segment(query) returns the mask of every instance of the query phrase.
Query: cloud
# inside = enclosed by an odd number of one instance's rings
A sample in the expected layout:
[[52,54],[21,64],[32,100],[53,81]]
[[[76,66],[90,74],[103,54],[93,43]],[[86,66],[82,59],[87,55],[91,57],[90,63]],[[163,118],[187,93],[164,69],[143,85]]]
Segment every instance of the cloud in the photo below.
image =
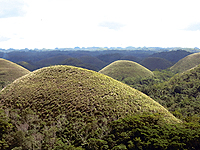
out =
[[25,5],[25,3],[21,0],[0,0],[0,18],[4,18],[15,17],[23,16],[25,13],[24,9],[23,9]]
[[0,37],[0,42],[8,41],[8,40],[12,38],[4,37]]
[[194,31],[198,31],[199,30],[200,32],[200,22],[191,24],[186,28],[185,29],[185,30]]
[[99,25],[99,26],[104,27],[106,27],[110,29],[117,30],[121,30],[119,29],[123,27],[126,25],[120,24],[122,23],[112,22],[101,22]]

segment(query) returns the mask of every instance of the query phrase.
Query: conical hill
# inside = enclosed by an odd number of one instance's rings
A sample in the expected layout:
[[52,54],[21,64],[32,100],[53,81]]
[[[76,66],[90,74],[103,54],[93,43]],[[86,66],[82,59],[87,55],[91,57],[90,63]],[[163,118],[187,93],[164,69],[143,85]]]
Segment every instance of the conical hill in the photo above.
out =
[[191,54],[185,57],[180,60],[170,68],[173,72],[183,72],[192,68],[200,64],[200,53],[193,53],[195,54]]
[[101,73],[109,76],[115,79],[122,81],[126,78],[128,77],[141,78],[149,77],[153,76],[153,72],[150,71],[150,70],[135,62],[126,60],[119,60],[110,64],[99,71],[99,73]]
[[16,79],[24,75],[29,73],[31,71],[29,71],[21,66],[8,60],[1,58],[0,59],[0,81],[5,82],[5,84],[11,83],[12,82]]
[[[0,105],[2,109],[4,109],[11,123],[15,125],[17,131],[14,137],[20,137],[20,141],[23,140],[30,143],[30,139],[34,139],[33,143],[43,143],[39,149],[46,146],[48,148],[57,141],[57,145],[61,142],[76,146],[85,146],[93,140],[98,139],[98,141],[110,133],[109,124],[113,121],[127,116],[131,116],[140,113],[146,112],[151,114],[154,113],[158,113],[162,115],[160,116],[162,123],[179,123],[180,121],[172,115],[169,111],[149,97],[139,91],[132,88],[112,78],[102,74],[84,69],[70,66],[51,66],[34,71],[16,80],[11,84],[10,84],[0,92]],[[30,145],[27,149],[32,149]]]
[[105,75],[92,71],[70,66],[61,66],[55,66],[43,68],[30,73],[16,80],[1,91],[0,99],[0,103],[4,109],[12,108],[20,110],[21,116],[29,108],[37,114],[44,120],[55,120],[55,118],[61,114],[65,114],[68,118],[77,116],[82,117],[85,122],[93,118],[97,120],[104,118],[108,119],[108,121],[114,120],[138,112],[142,112],[163,113],[167,122],[178,122],[178,120],[159,104],[144,94],[124,84]]

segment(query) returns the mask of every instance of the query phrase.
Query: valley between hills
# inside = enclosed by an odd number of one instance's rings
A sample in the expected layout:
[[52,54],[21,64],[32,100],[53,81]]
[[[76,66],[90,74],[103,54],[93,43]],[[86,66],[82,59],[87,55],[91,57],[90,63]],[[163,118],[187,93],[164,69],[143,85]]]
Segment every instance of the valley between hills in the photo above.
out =
[[200,144],[200,63],[199,59],[200,55],[199,51],[181,49],[169,50],[106,50],[90,51],[82,50],[72,51],[60,50],[42,51],[26,50],[2,52],[0,54],[0,131],[0,149],[4,150],[27,150],[31,149],[58,150],[63,150],[67,149],[74,150],[131,150],[135,149],[140,150],[152,149],[159,150],[172,150],[170,149],[188,150],[199,149]]

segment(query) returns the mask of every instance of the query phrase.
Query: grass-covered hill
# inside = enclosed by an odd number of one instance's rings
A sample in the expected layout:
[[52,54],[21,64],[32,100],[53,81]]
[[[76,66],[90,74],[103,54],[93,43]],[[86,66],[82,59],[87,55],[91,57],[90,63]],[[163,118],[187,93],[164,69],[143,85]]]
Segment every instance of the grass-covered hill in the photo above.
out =
[[191,54],[187,56],[180,60],[170,68],[173,72],[183,72],[192,68],[200,64],[200,53],[193,53],[195,54]]
[[183,115],[184,117],[188,116],[192,116],[195,114],[200,117],[200,65],[183,73],[178,74],[172,77],[169,81],[158,84],[147,86],[143,89],[140,90],[145,93],[151,97],[172,112],[177,111]]
[[6,85],[12,82],[16,79],[24,75],[29,73],[31,71],[29,71],[21,66],[17,64],[12,62],[5,59],[0,58],[0,81],[2,84],[3,82],[5,86]]
[[109,76],[120,81],[126,80],[126,78],[142,78],[149,77],[153,76],[153,73],[149,70],[141,65],[135,62],[126,60],[119,60],[110,64],[99,71],[99,73],[101,73]]
[[160,70],[166,69],[172,66],[173,65],[172,62],[169,61],[163,58],[153,57],[149,57],[147,58],[146,58],[140,62],[140,64],[149,69],[153,71],[153,70],[158,69],[162,69]]
[[53,66],[40,69],[30,73],[16,80],[1,91],[0,96],[0,102],[1,108],[5,110],[11,121],[16,127],[16,131],[13,135],[9,132],[10,139],[8,140],[20,141],[15,143],[16,146],[28,147],[32,146],[41,148],[38,149],[52,148],[55,143],[63,142],[69,145],[83,146],[95,139],[99,139],[100,140],[109,133],[109,129],[107,125],[112,121],[122,118],[126,116],[133,115],[144,112],[155,113],[160,113],[162,116],[165,122],[176,123],[181,122],[170,113],[162,106],[149,97],[137,90],[110,77],[93,71],[75,67],[62,65],[60,66]]

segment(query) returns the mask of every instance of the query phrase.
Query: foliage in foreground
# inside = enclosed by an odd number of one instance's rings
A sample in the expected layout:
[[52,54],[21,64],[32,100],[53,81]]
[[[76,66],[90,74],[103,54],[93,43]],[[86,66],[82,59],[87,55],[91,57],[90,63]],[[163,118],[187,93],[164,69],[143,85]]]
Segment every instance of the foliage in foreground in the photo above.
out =
[[[0,149],[8,150],[12,148],[16,150],[19,149],[23,150],[32,149],[46,149],[63,150],[67,149],[74,150],[97,150],[101,149],[104,150],[109,149],[113,150],[126,149],[130,150],[134,149],[139,150],[153,149],[162,150],[178,149],[181,150],[189,150],[198,149],[200,145],[200,125],[198,122],[194,122],[179,124],[163,124],[163,119],[161,115],[157,114],[140,114],[133,116],[129,116],[112,122],[107,125],[109,129],[106,134],[99,135],[99,139],[95,137],[94,134],[99,134],[98,129],[94,132],[87,132],[87,125],[84,130],[75,130],[74,125],[67,121],[68,120],[63,120],[56,124],[47,127],[47,125],[43,123],[36,125],[37,119],[32,116],[33,118],[28,120],[33,122],[27,128],[25,124],[17,125],[17,123],[11,123],[7,116],[1,111],[0,120]],[[88,135],[84,137],[79,136],[84,134],[83,133]],[[87,124],[94,127],[96,124]]]

